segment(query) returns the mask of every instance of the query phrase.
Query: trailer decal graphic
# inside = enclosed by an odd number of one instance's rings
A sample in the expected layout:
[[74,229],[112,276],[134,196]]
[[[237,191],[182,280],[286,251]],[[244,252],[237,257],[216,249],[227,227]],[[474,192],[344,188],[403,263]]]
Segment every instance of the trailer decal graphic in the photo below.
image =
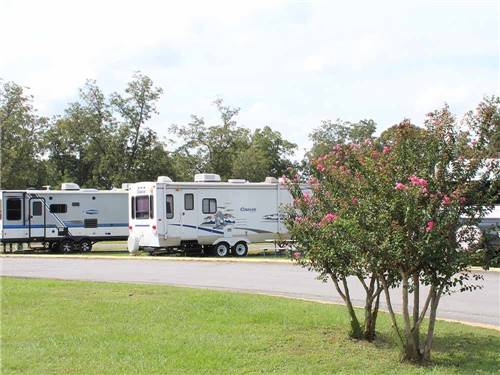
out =
[[170,224],[168,225],[177,226],[182,226],[191,228],[195,229],[202,230],[219,234],[224,234],[224,232],[208,228],[197,226],[185,224]]
[[[99,228],[104,227],[128,227],[128,223],[105,223],[101,224],[97,224]],[[30,227],[29,223],[24,225],[22,224],[7,224],[3,226],[4,228],[15,229],[26,229]],[[53,228],[62,227],[63,225],[49,224],[45,225],[41,224],[33,224],[32,223],[31,228]],[[84,228],[83,224],[77,225],[66,222],[64,224],[65,227],[74,228]]]
[[240,227],[235,227],[235,229],[238,229],[252,231],[256,233],[272,233],[271,231],[263,230],[254,228]]

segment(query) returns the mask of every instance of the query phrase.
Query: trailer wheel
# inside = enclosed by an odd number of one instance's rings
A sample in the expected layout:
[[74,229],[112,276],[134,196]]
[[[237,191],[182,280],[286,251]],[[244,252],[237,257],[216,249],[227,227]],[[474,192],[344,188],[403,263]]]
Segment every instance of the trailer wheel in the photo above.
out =
[[58,252],[60,248],[59,246],[59,242],[50,242],[49,245],[49,251],[52,252]]
[[222,242],[215,245],[214,249],[215,251],[214,252],[217,257],[225,257],[229,254],[230,248],[228,244],[224,242]]
[[73,240],[67,239],[60,242],[60,246],[59,247],[61,252],[65,253],[69,253],[73,252],[75,248],[75,244]]
[[246,242],[242,241],[235,244],[232,250],[233,250],[233,255],[237,256],[238,257],[243,257],[247,255],[248,251],[248,246]]
[[85,252],[90,252],[92,249],[92,242],[88,239],[84,239],[80,241],[79,245],[80,251]]

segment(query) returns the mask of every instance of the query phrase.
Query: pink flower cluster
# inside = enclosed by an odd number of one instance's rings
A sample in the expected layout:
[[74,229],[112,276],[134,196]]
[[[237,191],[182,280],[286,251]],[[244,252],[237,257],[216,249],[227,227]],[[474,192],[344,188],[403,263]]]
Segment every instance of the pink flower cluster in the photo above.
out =
[[310,204],[312,201],[312,197],[308,192],[304,192],[303,195],[303,200],[306,204]]
[[427,222],[425,230],[427,232],[433,231],[431,230],[433,229],[435,225],[434,221],[431,220]]
[[311,176],[310,178],[309,176],[308,182],[309,184],[313,186],[313,185],[317,185],[319,182],[317,178],[313,176]]
[[445,195],[444,195],[442,199],[442,204],[446,206],[447,205],[451,204],[451,198],[449,196]]
[[360,148],[360,145],[356,143],[353,143],[349,144],[350,149],[352,150],[356,150]]
[[398,190],[406,190],[407,188],[408,187],[404,184],[400,182],[397,182],[395,186],[395,189]]
[[323,226],[334,221],[338,219],[338,215],[335,214],[330,212],[331,213],[327,213],[322,219],[320,223],[321,226]]
[[295,223],[297,224],[301,224],[305,222],[307,220],[302,216],[297,216],[294,220]]
[[422,188],[426,188],[428,187],[428,183],[427,180],[420,178],[414,175],[411,175],[409,179],[411,184],[415,186],[421,186]]
[[420,186],[422,189],[422,193],[427,194],[428,192],[428,181],[422,178],[420,178],[414,175],[411,175],[409,179],[411,184],[414,186]]
[[388,146],[384,146],[382,153],[384,154],[384,155],[389,153],[391,150],[392,149]]

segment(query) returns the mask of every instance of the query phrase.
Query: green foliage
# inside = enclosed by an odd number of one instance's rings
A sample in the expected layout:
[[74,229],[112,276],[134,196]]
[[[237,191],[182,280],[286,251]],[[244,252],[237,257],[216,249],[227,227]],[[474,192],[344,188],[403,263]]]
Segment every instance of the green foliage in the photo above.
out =
[[27,94],[25,88],[12,82],[3,83],[0,79],[0,189],[12,189],[39,186],[45,183],[42,163],[40,159],[42,148],[40,141],[41,135],[46,126],[47,120],[37,115],[32,103],[33,99],[31,95]]
[[163,90],[155,86],[149,77],[136,73],[126,87],[124,94],[114,93],[107,99],[94,81],[88,81],[80,91],[80,100],[69,105],[63,116],[55,119],[44,135],[45,144],[48,155],[47,166],[51,183],[56,184],[66,181],[73,181],[83,186],[107,188],[120,185],[125,182],[133,182],[143,180],[155,180],[158,175],[168,175],[175,177],[172,159],[163,142],[154,131],[146,126],[146,122],[157,112],[156,104]]
[[360,143],[366,139],[371,139],[376,129],[376,123],[372,120],[361,120],[357,123],[353,123],[337,119],[335,122],[330,120],[324,120],[319,128],[316,129],[308,136],[313,143],[312,148],[308,154],[310,158],[315,158],[323,155],[329,152],[333,146],[337,144],[352,143]]
[[232,164],[236,154],[248,144],[248,139],[249,133],[248,129],[238,127],[235,117],[239,114],[239,108],[233,108],[224,105],[222,100],[218,99],[214,103],[219,113],[221,124],[209,126],[202,117],[192,115],[192,121],[188,124],[184,126],[179,126],[175,125],[171,127],[171,132],[182,139],[183,143],[177,151],[182,154],[196,160],[196,172],[218,173],[225,180],[232,177]]
[[267,126],[262,129],[257,129],[251,134],[249,144],[238,153],[233,161],[233,169],[232,173],[235,178],[242,178],[251,181],[264,181],[265,177],[270,176],[278,177],[283,175],[291,164],[289,158],[296,147],[296,145],[282,138],[281,134]]
[[[195,173],[210,172],[219,174],[223,179],[242,178],[253,181],[261,181],[267,176],[281,176],[291,163],[289,159],[296,146],[283,138],[280,133],[266,127],[253,131],[237,125],[236,118],[240,109],[226,106],[220,98],[214,103],[220,116],[220,124],[207,126],[203,118],[193,115],[190,123],[185,126],[173,126],[171,130],[183,143],[173,152],[167,151],[166,143],[146,124],[157,112],[157,103],[163,92],[149,77],[139,73],[135,73],[123,92],[106,96],[94,80],[88,80],[80,90],[78,100],[68,105],[63,114],[50,120],[37,116],[32,104],[32,97],[25,93],[25,89],[13,83],[5,83],[0,90],[0,104],[2,188],[14,188],[39,187],[44,184],[55,185],[70,181],[78,183],[82,187],[110,188],[124,183],[145,180],[154,180],[160,175],[167,175],[175,179],[189,181]],[[20,168],[28,173],[16,173]]]
[[215,102],[221,120],[221,124],[208,126],[203,118],[193,115],[190,123],[184,126],[171,126],[171,132],[182,140],[182,144],[176,151],[177,158],[186,168],[192,168],[187,175],[203,172],[218,173],[224,181],[230,178],[242,178],[252,181],[262,181],[267,176],[281,176],[291,163],[288,158],[297,146],[282,138],[281,134],[267,126],[262,129],[256,129],[253,133],[248,129],[238,126],[236,119],[240,108],[233,108],[224,105],[222,100],[218,98]]

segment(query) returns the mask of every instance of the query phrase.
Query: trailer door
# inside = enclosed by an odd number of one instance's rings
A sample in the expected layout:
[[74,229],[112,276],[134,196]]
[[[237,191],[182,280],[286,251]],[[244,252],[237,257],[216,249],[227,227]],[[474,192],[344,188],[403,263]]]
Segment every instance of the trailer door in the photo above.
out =
[[46,219],[45,198],[29,198],[28,223],[29,242],[43,241],[46,236]]
[[198,207],[201,202],[196,201],[196,190],[181,190],[180,202],[181,206],[180,208],[181,216],[180,218],[182,230],[181,238],[184,240],[198,240],[198,213],[202,207]]

